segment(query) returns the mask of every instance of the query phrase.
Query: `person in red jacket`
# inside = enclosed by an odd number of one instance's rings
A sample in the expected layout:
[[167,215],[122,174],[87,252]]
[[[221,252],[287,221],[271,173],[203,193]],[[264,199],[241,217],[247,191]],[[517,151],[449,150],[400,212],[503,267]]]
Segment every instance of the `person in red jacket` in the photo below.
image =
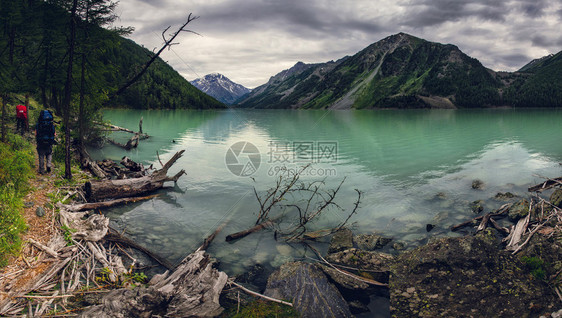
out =
[[17,105],[16,108],[16,117],[17,125],[16,132],[19,132],[22,136],[26,131],[27,133],[28,123],[28,116],[27,107],[24,105]]

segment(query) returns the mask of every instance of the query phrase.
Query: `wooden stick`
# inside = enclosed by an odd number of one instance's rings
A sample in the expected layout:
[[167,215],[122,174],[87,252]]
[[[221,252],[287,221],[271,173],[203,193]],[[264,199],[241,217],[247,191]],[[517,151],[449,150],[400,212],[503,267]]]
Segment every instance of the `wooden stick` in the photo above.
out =
[[55,258],[58,258],[58,253],[49,247],[46,246],[36,241],[31,238],[29,238],[28,241],[41,250],[42,250],[51,256]]
[[278,303],[293,307],[293,304],[285,301],[280,300],[270,297],[266,296],[250,290],[239,284],[233,281],[230,282],[230,283],[236,286],[245,292],[255,296],[263,298],[269,301],[277,302]]

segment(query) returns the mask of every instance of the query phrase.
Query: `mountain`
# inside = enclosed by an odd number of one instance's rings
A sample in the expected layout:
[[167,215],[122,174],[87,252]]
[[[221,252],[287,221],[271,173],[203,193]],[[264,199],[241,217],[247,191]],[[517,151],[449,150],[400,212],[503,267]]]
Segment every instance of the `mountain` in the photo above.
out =
[[505,99],[508,104],[518,107],[562,107],[562,51],[553,55],[552,54],[533,61],[525,66],[518,72],[519,76],[506,88]]
[[357,108],[378,108],[391,107],[395,108],[414,107],[418,108],[433,107],[445,108],[491,106],[501,104],[498,89],[503,84],[494,76],[494,72],[487,69],[479,62],[460,51],[456,46],[430,42],[404,33],[400,33],[388,37],[371,45],[353,56],[343,58],[335,62],[307,65],[299,62],[294,67],[271,78],[268,83],[257,88],[245,99],[238,104],[242,107],[284,108],[329,108],[334,109]]
[[192,81],[190,83],[203,92],[226,104],[233,104],[242,97],[250,93],[251,90],[239,84],[235,83],[222,74],[216,73],[205,75],[203,78],[199,78]]
[[[76,28],[76,36],[73,73],[72,98],[78,101],[78,91],[81,86],[86,98],[84,104],[91,108],[101,106],[150,109],[159,108],[191,108],[200,109],[225,107],[225,105],[198,90],[177,72],[161,59],[157,58],[144,75],[134,84],[118,96],[114,94],[121,86],[136,75],[153,55],[152,51],[138,45],[132,41],[100,27],[79,19]],[[60,112],[64,94],[68,57],[69,14],[67,8],[53,5],[60,2],[35,0],[23,1],[11,1],[0,1],[0,25],[5,28],[0,36],[0,47],[4,48],[0,54],[0,93],[30,93],[48,107]],[[85,80],[82,86],[81,77]]]

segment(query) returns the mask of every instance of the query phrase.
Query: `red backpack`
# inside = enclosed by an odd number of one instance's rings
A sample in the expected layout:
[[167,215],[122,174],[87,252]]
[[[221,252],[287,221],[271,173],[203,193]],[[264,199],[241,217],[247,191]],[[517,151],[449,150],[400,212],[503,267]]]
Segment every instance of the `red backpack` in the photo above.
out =
[[22,119],[27,119],[27,110],[26,106],[22,105],[17,105],[16,110],[16,117]]

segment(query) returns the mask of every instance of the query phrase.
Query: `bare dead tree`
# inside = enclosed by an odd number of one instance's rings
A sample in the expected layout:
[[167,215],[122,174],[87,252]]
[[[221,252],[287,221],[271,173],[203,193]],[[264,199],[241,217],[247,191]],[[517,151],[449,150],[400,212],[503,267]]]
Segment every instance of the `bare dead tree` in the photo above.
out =
[[139,79],[147,70],[150,66],[160,55],[166,48],[170,49],[172,45],[180,44],[174,41],[179,34],[183,32],[187,32],[197,34],[197,33],[191,30],[186,29],[187,25],[193,21],[199,18],[198,16],[193,16],[191,12],[188,16],[187,21],[177,30],[169,35],[169,37],[166,36],[166,32],[170,29],[171,26],[168,26],[162,33],[162,37],[164,41],[163,45],[146,63],[139,72],[128,81],[124,85],[118,89],[114,95],[118,96]]
[[[226,241],[238,239],[268,227],[274,227],[276,238],[281,238],[287,242],[318,238],[332,234],[346,226],[352,216],[357,213],[361,198],[361,192],[356,189],[358,196],[353,208],[346,218],[335,227],[322,231],[322,234],[314,235],[307,235],[310,225],[324,213],[333,208],[341,211],[345,210],[335,202],[336,197],[344,182],[345,177],[335,189],[325,189],[325,180],[308,182],[299,182],[302,174],[310,165],[306,165],[295,172],[285,177],[281,175],[277,180],[275,185],[260,196],[254,187],[254,193],[260,206],[256,223],[254,227],[227,236]],[[287,226],[282,226],[278,221],[286,217],[294,218],[296,221]],[[273,210],[282,211],[272,216]]]

